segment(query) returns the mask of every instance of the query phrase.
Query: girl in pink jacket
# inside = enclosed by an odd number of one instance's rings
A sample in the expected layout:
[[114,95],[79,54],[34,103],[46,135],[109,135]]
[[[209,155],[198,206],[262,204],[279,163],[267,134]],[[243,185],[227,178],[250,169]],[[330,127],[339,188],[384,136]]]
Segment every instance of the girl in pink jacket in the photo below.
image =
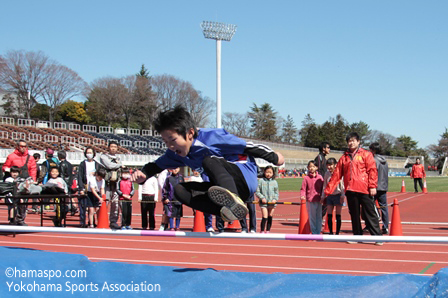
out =
[[301,198],[306,200],[306,205],[308,213],[311,230],[312,234],[321,234],[322,222],[322,210],[321,197],[323,186],[323,178],[317,171],[318,169],[314,161],[308,161],[308,175],[304,177],[302,184],[301,191]]

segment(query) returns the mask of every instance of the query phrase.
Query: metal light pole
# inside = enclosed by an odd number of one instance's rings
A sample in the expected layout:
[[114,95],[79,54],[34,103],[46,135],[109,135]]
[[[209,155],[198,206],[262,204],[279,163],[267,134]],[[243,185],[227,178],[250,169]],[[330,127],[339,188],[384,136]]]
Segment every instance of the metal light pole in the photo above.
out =
[[216,95],[216,124],[217,128],[221,128],[221,40],[230,41],[236,31],[237,26],[235,25],[216,22],[206,21],[201,22],[201,26],[205,38],[214,39],[216,40],[216,76],[217,80]]

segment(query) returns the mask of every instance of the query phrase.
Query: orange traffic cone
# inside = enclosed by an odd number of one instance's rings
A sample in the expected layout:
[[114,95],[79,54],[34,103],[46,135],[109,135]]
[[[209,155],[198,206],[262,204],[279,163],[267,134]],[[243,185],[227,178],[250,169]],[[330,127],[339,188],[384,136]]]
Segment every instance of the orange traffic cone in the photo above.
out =
[[427,188],[426,180],[424,180],[423,187],[423,193],[427,194],[428,193]]
[[[323,233],[330,233],[328,222],[328,212],[326,217],[325,224],[322,234]],[[336,225],[334,213],[333,211],[332,221],[333,225],[331,226],[334,228],[336,228]]]
[[240,230],[241,228],[240,222],[238,220],[234,220],[236,221],[232,221],[230,224],[229,222],[227,228],[229,229],[236,230]]
[[199,211],[200,210],[195,210],[194,224],[193,228],[193,232],[206,232],[204,216],[203,212]]
[[405,193],[406,192],[404,178],[402,181],[401,193]]
[[106,195],[103,195],[102,197],[103,201],[99,210],[97,216],[98,223],[97,228],[109,228],[109,223],[107,210]]
[[390,230],[390,235],[393,236],[403,236],[401,220],[399,209],[398,201],[395,197],[394,201],[393,206],[392,218]]
[[309,220],[308,211],[307,213],[306,203],[305,199],[301,199],[300,217],[299,230],[299,234],[311,234],[311,230]]

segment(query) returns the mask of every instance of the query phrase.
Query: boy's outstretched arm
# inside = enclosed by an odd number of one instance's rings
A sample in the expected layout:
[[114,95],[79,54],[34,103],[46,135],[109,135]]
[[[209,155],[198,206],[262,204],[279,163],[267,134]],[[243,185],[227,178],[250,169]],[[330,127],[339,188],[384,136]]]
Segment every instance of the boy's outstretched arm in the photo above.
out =
[[143,167],[141,171],[139,170],[134,171],[131,177],[131,181],[134,182],[138,182],[136,183],[142,184],[148,179],[157,174],[163,171],[163,169],[159,167],[154,163],[153,162],[147,164]]
[[244,153],[252,156],[256,158],[261,158],[275,165],[279,166],[283,164],[284,163],[284,159],[283,155],[279,152],[274,152],[273,150],[266,146],[261,144],[254,144],[251,142],[247,142],[245,150],[244,148]]

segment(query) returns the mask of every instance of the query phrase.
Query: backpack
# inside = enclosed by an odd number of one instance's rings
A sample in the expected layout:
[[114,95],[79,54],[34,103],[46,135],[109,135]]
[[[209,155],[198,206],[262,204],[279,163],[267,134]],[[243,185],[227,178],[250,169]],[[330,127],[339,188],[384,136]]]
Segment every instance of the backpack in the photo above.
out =
[[46,184],[47,183],[49,179],[50,169],[53,167],[58,167],[58,165],[53,159],[49,160],[48,159],[45,161],[46,165],[46,172],[42,182],[42,184]]
[[21,170],[19,177],[23,178],[27,178],[29,177],[28,164],[30,156],[31,155],[28,155],[24,165],[21,167],[20,168],[20,172]]

